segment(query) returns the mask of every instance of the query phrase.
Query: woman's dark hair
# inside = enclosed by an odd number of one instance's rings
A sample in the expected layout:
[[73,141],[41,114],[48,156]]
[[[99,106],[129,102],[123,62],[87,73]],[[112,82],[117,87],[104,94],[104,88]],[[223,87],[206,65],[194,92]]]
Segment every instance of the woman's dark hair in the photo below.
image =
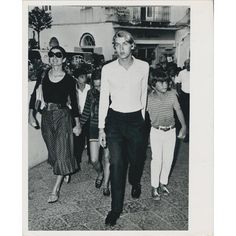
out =
[[50,53],[53,49],[57,49],[60,50],[63,55],[63,58],[66,58],[66,52],[64,48],[58,45],[59,46],[55,46],[50,49],[48,53]]
[[90,109],[91,113],[91,118],[93,117],[96,112],[98,112],[98,108],[99,104],[100,93],[94,86],[94,81],[97,80],[101,80],[101,72],[100,70],[96,70],[92,72],[91,79],[91,105]]

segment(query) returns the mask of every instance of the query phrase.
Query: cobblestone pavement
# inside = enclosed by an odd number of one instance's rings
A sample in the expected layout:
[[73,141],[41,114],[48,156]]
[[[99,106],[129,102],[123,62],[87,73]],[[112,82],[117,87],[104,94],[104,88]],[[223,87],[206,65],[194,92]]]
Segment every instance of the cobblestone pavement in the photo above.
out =
[[150,192],[151,191],[150,182],[150,166],[151,152],[149,148],[147,151],[147,158],[141,183],[142,185],[142,193],[139,199],[133,200],[130,194],[131,188],[130,183],[126,183],[125,201],[123,213],[114,227],[105,226],[104,221],[107,213],[110,209],[110,197],[103,196],[102,189],[96,189],[94,185],[96,174],[91,165],[87,163],[87,159],[86,152],[84,152],[82,165],[81,166],[81,171],[73,175],[69,184],[63,184],[61,189],[59,201],[48,205],[47,200],[55,181],[55,177],[50,166],[45,162],[29,170],[28,194],[28,230],[50,230],[57,231],[64,230],[68,231],[85,230],[176,230],[188,230],[188,178],[189,174],[188,155],[188,144],[180,142],[176,149],[176,157],[173,165],[174,167],[169,180],[169,185],[170,195],[162,198],[160,202],[152,200]]

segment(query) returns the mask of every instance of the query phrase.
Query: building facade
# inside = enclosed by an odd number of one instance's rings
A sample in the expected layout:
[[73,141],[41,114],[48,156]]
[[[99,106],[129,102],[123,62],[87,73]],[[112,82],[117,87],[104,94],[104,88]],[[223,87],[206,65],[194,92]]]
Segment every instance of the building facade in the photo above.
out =
[[[53,22],[51,28],[43,30],[40,35],[40,41],[41,49],[47,49],[49,40],[53,36],[57,37],[60,43],[67,51],[74,52],[93,52],[104,55],[106,61],[114,58],[115,54],[112,44],[112,38],[116,31],[121,30],[127,30],[133,35],[136,43],[136,48],[135,55],[139,58],[146,60],[154,64],[158,62],[158,58],[162,54],[173,56],[176,60],[179,66],[183,66],[183,61],[189,57],[190,51],[190,9],[186,6],[162,6],[132,7],[124,6],[120,7],[104,6],[42,6],[46,11],[51,12]],[[29,38],[32,38],[33,31],[29,28]],[[31,10],[33,6],[28,9]]]
[[[190,55],[190,10],[188,7],[178,6],[119,7],[108,7],[102,6],[98,7],[84,6],[39,6],[47,12],[50,12],[53,20],[51,28],[41,31],[40,36],[41,55],[44,63],[48,62],[47,52],[49,48],[49,41],[52,36],[57,37],[61,46],[65,48],[67,52],[92,52],[104,55],[106,61],[114,58],[115,54],[112,44],[112,38],[116,31],[121,30],[128,30],[134,37],[136,44],[135,56],[142,59],[146,60],[151,64],[155,65],[158,61],[160,54],[171,55],[176,59],[178,66],[182,67],[185,61]],[[28,138],[30,141],[28,152],[29,158],[29,168],[38,164],[47,159],[47,153],[45,144],[41,136],[40,130],[36,130],[29,125],[28,132]],[[29,39],[36,38],[37,34],[29,27],[28,36]],[[29,80],[28,91],[30,96],[35,82]],[[35,7],[30,6],[29,12]],[[38,116],[39,121],[41,116]]]

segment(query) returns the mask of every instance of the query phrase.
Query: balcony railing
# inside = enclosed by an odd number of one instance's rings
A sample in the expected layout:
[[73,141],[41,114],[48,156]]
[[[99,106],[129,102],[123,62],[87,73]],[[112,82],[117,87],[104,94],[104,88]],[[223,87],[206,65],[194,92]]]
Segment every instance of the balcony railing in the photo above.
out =
[[105,9],[106,19],[107,21],[128,22],[136,22],[140,23],[144,22],[169,23],[170,21],[170,7],[168,6],[164,6],[162,7],[106,7]]

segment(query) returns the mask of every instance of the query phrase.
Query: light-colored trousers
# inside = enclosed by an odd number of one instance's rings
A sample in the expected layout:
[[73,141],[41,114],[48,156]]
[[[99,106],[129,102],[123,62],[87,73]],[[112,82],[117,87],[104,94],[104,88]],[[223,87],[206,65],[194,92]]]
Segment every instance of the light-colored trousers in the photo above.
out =
[[152,127],[151,129],[150,136],[150,140],[152,153],[151,168],[151,186],[156,188],[159,187],[159,183],[164,184],[164,185],[168,184],[168,180],[173,160],[176,140],[176,132],[175,128],[165,132],[166,131],[159,130]]

